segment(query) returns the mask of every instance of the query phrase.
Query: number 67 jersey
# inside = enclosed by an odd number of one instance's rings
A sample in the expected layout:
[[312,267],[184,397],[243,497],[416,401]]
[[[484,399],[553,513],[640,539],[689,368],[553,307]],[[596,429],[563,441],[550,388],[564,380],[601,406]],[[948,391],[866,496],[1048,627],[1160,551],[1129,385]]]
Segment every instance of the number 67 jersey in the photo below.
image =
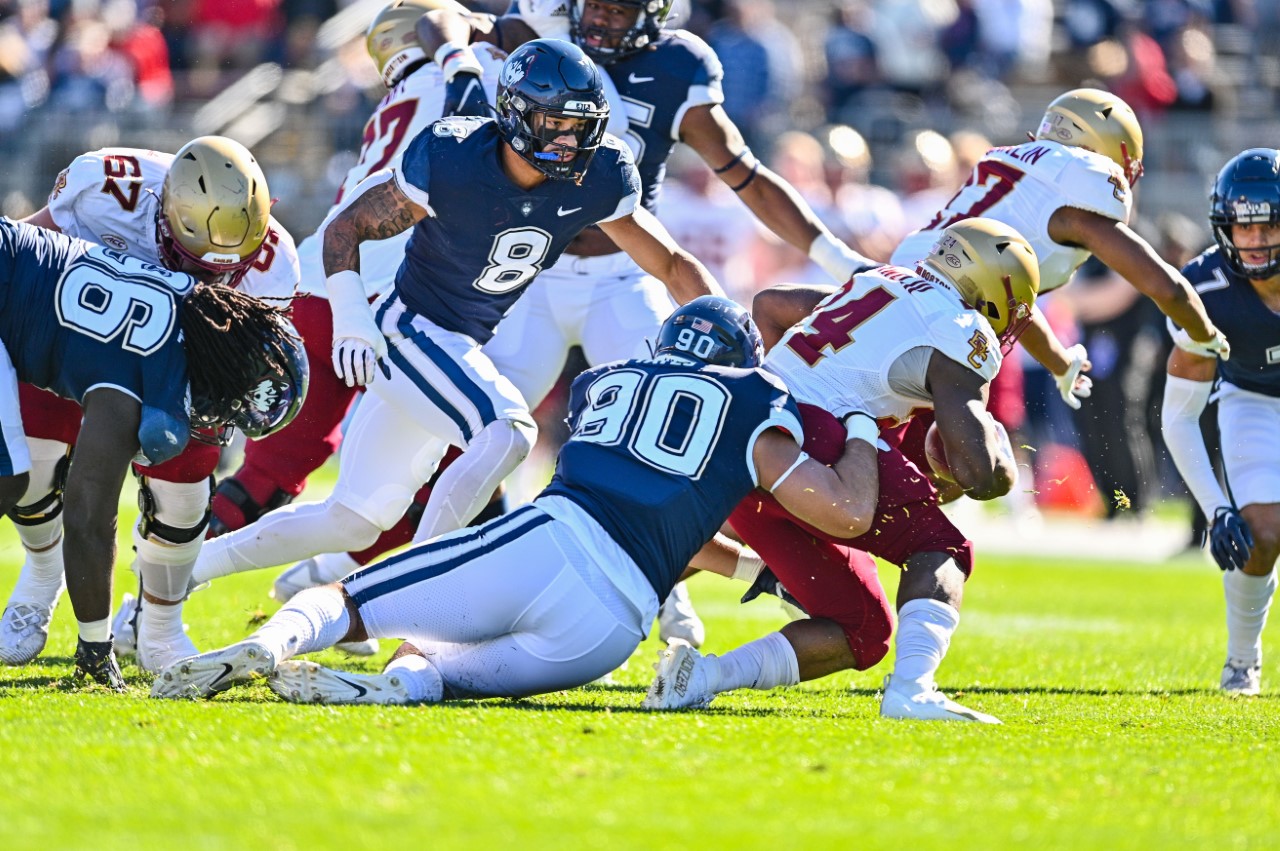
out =
[[1053,141],[1037,140],[1014,146],[993,148],[979,160],[966,183],[927,226],[907,236],[892,254],[891,264],[911,268],[928,254],[942,229],[970,217],[984,216],[1009,225],[1022,234],[1034,250],[1040,269],[1040,295],[1064,285],[1090,254],[1084,248],[1056,243],[1047,233],[1052,215],[1061,207],[1075,207],[1127,224],[1131,211],[1132,191],[1121,169],[1107,157],[1080,147],[1068,147]]
[[930,358],[935,350],[991,381],[997,372],[1002,358],[998,338],[985,318],[965,305],[952,287],[938,279],[925,279],[904,268],[886,266],[859,274],[822,302],[804,321],[792,327],[766,356],[764,368],[780,377],[799,402],[819,406],[841,419],[854,411],[866,413],[892,426],[906,421],[919,409],[932,409],[933,403],[926,379]]

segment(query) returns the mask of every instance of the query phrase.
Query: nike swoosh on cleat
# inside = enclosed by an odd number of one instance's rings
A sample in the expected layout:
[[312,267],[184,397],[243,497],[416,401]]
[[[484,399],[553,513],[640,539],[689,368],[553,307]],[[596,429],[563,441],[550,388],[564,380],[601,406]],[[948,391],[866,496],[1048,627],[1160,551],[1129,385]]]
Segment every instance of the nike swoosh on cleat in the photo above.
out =
[[567,210],[560,206],[557,210],[557,215],[562,217],[580,211],[582,207],[567,209]]
[[335,677],[341,682],[349,686],[357,691],[356,699],[362,698],[368,694],[368,688],[341,677]]
[[223,663],[223,671],[216,679],[212,681],[209,688],[211,692],[226,690],[218,687],[223,684],[223,681],[233,672],[234,666],[228,663]]
[[649,82],[653,81],[655,78],[651,76],[637,76],[633,71],[628,78],[629,82],[635,84]]

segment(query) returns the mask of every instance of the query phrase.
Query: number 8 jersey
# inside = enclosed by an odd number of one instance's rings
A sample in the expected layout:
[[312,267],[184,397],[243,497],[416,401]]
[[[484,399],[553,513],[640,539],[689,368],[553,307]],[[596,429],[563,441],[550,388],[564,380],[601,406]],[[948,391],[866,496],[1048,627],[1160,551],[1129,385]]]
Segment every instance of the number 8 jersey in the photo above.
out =
[[1051,141],[1040,140],[989,150],[977,164],[967,182],[925,228],[908,235],[893,253],[891,263],[911,269],[930,252],[941,229],[966,219],[982,215],[1013,227],[1031,244],[1040,265],[1040,295],[1062,286],[1089,256],[1087,249],[1055,243],[1047,233],[1051,215],[1062,207],[1077,207],[1126,224],[1131,212],[1132,192],[1120,168],[1106,156],[1078,147],[1070,147]]
[[987,320],[964,304],[957,293],[941,281],[923,279],[907,269],[887,266],[859,274],[818,305],[812,314],[788,331],[766,357],[764,368],[780,376],[799,402],[818,406],[841,418],[856,410],[895,424],[909,420],[914,410],[934,406],[925,380],[929,361],[935,350],[991,380],[998,371],[1002,358],[998,339]]

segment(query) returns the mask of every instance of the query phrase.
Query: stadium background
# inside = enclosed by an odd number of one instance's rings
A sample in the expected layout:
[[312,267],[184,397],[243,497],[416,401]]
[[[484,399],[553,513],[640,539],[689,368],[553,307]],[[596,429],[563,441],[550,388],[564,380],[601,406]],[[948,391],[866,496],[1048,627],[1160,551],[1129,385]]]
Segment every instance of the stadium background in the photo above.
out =
[[[1207,187],[1222,162],[1244,147],[1274,143],[1276,90],[1280,85],[1280,3],[1275,0],[1035,0],[677,0],[679,22],[710,41],[725,65],[726,108],[759,154],[801,191],[832,229],[871,256],[883,259],[901,234],[925,223],[958,186],[987,145],[1014,143],[1036,127],[1046,102],[1067,88],[1087,83],[1115,90],[1137,110],[1144,128],[1146,174],[1137,187],[1137,227],[1170,261],[1178,264],[1211,242],[1205,220]],[[252,147],[265,169],[276,204],[273,212],[300,240],[317,226],[359,150],[364,123],[383,92],[363,45],[364,26],[387,0],[0,0],[0,151],[6,164],[0,184],[0,212],[21,218],[41,206],[60,169],[81,152],[115,144],[173,151],[196,134],[223,133]],[[1036,505],[1109,518],[1141,513],[1181,490],[1157,433],[1165,341],[1158,312],[1103,267],[1091,263],[1074,286],[1046,300],[1046,310],[1065,341],[1085,340],[1095,363],[1096,396],[1074,415],[1059,401],[1045,372],[1023,358],[1022,404],[1000,414],[1019,434],[1037,478],[1009,507],[1014,516],[1034,515]],[[780,281],[821,279],[797,252],[761,234],[745,211],[695,157],[674,157],[663,216],[678,239],[708,263],[732,295],[748,303],[752,290]],[[553,397],[543,424],[553,433],[559,406]],[[464,4],[500,12],[506,0]]]

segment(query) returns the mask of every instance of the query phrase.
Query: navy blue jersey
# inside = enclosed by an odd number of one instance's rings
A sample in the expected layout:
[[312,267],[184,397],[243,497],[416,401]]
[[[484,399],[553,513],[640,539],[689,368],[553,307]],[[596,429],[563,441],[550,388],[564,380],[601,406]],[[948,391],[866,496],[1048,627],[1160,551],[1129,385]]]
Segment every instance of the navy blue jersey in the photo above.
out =
[[722,102],[723,69],[714,51],[700,38],[684,30],[663,30],[651,48],[604,67],[627,106],[629,124],[628,141],[636,151],[635,157],[643,188],[643,206],[652,213],[656,211],[668,158],[679,137],[680,124],[689,108]]
[[659,600],[664,600],[695,553],[713,536],[739,501],[757,485],[752,452],[757,437],[770,426],[782,427],[802,442],[802,432],[797,405],[776,377],[759,370],[632,360],[594,368],[577,377],[572,387],[569,408],[570,439],[560,451],[555,476],[542,495],[561,495],[578,503],[627,551],[652,585]]
[[640,183],[630,150],[618,138],[605,136],[580,185],[568,180],[548,179],[527,192],[512,183],[501,167],[498,150],[504,142],[493,119],[454,117],[435,122],[410,142],[396,176],[397,183],[410,199],[432,212],[415,226],[394,284],[404,306],[446,329],[463,333],[482,343],[491,338],[495,326],[537,274],[554,263],[572,239],[585,227],[631,214],[639,201]]
[[179,324],[179,302],[195,284],[190,277],[63,234],[0,218],[0,337],[19,379],[80,403],[87,392],[98,387],[113,387],[141,401],[144,410],[138,436],[144,459],[155,464],[177,455],[189,439],[189,398],[186,359]]
[[1231,345],[1231,355],[1228,361],[1218,361],[1218,377],[1241,389],[1280,398],[1280,317],[1265,305],[1250,282],[1227,266],[1219,248],[1215,245],[1191,261],[1182,271],[1202,299],[1209,318],[1227,338]]

